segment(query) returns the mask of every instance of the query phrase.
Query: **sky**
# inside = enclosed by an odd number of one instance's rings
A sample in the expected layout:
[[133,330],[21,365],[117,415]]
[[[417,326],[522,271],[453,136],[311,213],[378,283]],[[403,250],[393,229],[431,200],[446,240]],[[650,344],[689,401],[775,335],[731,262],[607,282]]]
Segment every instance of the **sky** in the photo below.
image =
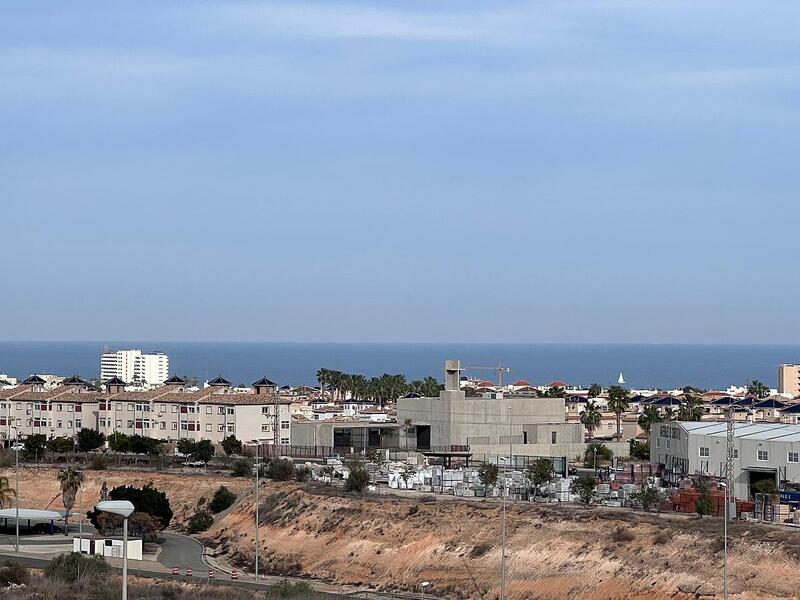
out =
[[800,147],[800,5],[795,2],[678,1],[394,2],[235,2],[4,2],[0,10],[0,339],[62,340],[781,343],[798,342],[798,151]]

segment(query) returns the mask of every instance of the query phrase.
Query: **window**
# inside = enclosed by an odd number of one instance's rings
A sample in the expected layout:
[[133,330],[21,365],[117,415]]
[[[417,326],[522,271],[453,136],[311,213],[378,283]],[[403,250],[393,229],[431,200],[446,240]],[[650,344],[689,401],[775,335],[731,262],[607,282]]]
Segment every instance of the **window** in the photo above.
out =
[[166,422],[162,421],[159,424],[159,429],[161,430],[165,430],[166,428]]
[[70,420],[68,420],[67,423],[67,427],[68,429],[72,429],[73,425],[73,422]]
[[118,420],[120,419],[116,420],[116,426],[117,428],[121,428],[122,426],[122,420]]
[[80,412],[82,411],[82,407],[80,404],[76,404],[74,408],[74,412]]
[[[62,421],[60,420],[57,421],[57,426],[58,428],[62,428]],[[796,460],[795,462],[797,462]]]
[[22,407],[21,403],[17,403],[16,405],[16,409],[21,411]]
[[76,429],[80,429],[82,426],[82,422],[80,419],[76,419],[75,422],[75,427]]
[[659,448],[661,447],[661,440],[660,438],[656,438],[656,447]]
[[175,422],[173,422],[172,425],[172,430],[177,430],[178,426],[179,425]]
[[218,409],[218,414],[220,415],[224,415],[225,413],[225,407],[223,406],[219,406]]
[[710,457],[710,448],[708,447],[699,447],[699,456],[702,457]]
[[264,432],[268,432],[269,430],[269,425],[265,424],[263,424],[261,428],[261,431]]
[[123,404],[121,403],[117,403],[116,406],[116,410],[118,411],[122,411],[123,409]]
[[207,432],[211,432],[212,430],[212,425],[210,424],[206,424],[205,429]]
[[[104,418],[99,418],[99,426],[101,427],[105,427],[106,423],[106,419]],[[60,423],[61,423],[59,420],[59,427],[61,426]]]
[[177,413],[178,411],[178,406],[176,405],[172,405],[172,413]]
[[227,426],[227,430],[229,433],[233,433],[235,430],[235,428],[233,424],[228,424]]
[[800,454],[797,452],[788,452],[787,461],[790,463],[796,463],[800,462]]
[[134,426],[134,421],[132,420],[127,420],[127,428],[133,428]]
[[768,451],[766,450],[758,450],[757,453],[757,460],[763,462],[768,461],[769,456],[768,455]]
[[166,405],[164,404],[160,404],[159,407],[159,412],[162,413],[166,412]]
[[551,444],[556,444],[557,442],[557,433],[556,431],[552,431],[551,434]]
[[61,404],[57,404],[56,407],[57,412],[62,412],[63,408],[63,405]]
[[266,415],[269,414],[269,408],[271,407],[266,406],[262,406],[262,414]]
[[739,453],[738,449],[734,449],[733,451],[734,459],[738,459],[739,457]]
[[68,406],[67,404],[67,412],[73,412],[73,405],[69,404]]
[[218,431],[220,432],[224,432],[225,427],[223,427],[225,426],[221,424],[219,425],[218,426]]
[[227,414],[230,415],[234,415],[234,408],[232,407],[228,407],[227,410]]
[[[284,430],[288,430],[290,425],[288,421],[282,421],[281,424],[281,429]],[[555,443],[555,442],[556,441],[552,442]]]
[[209,415],[213,414],[213,407],[211,406],[206,406],[206,414],[210,414]]
[[132,403],[128,403],[127,406],[127,410],[129,411],[133,411],[134,409],[134,404]]
[[281,438],[280,443],[286,445],[288,445],[290,442],[289,438]]

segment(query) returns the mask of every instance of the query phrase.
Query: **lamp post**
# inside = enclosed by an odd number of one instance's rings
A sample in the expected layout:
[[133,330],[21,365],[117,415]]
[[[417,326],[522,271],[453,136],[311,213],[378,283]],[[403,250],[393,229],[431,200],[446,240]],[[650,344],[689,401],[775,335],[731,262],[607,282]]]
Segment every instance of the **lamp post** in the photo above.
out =
[[259,555],[259,498],[260,476],[260,452],[261,442],[259,439],[256,443],[256,460],[255,465],[256,475],[255,498],[255,558],[254,562],[255,580],[256,584],[258,584]]
[[15,551],[18,555],[20,551],[19,526],[19,505],[20,501],[19,490],[19,452],[21,448],[18,438],[18,428],[15,426],[11,426],[15,433],[15,442],[11,449],[15,451],[15,541]]
[[424,581],[419,584],[420,590],[420,600],[424,600],[424,592],[426,587],[430,586],[430,582],[426,581]]
[[100,501],[95,508],[99,511],[119,515],[123,517],[123,553],[122,600],[127,600],[127,554],[128,532],[128,518],[134,511],[134,505],[129,501]]

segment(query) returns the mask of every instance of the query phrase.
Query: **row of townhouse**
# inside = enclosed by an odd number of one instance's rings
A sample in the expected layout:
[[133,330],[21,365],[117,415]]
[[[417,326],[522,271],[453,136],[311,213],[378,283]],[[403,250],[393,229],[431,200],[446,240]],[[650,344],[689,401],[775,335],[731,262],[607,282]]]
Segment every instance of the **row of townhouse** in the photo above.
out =
[[44,434],[48,437],[74,437],[81,428],[93,428],[107,435],[115,433],[136,434],[170,441],[185,438],[218,442],[230,434],[247,443],[274,443],[277,411],[278,444],[289,444],[291,437],[290,401],[279,397],[275,384],[265,378],[254,383],[252,389],[246,392],[234,391],[228,381],[220,377],[210,382],[207,388],[200,390],[187,390],[185,381],[178,377],[169,378],[163,386],[146,391],[125,391],[126,383],[116,377],[106,381],[102,392],[90,391],[85,382],[76,376],[65,379],[57,388],[46,389],[42,379],[34,375],[17,387],[0,390],[0,436],[5,439],[21,439],[31,434]]

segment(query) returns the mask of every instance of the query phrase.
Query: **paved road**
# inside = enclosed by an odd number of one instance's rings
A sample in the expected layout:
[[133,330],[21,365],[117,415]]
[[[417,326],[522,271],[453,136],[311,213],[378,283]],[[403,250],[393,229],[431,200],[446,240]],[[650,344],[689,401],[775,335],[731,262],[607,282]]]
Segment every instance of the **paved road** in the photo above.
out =
[[173,533],[164,532],[162,535],[164,539],[161,552],[158,557],[158,562],[168,568],[178,567],[183,573],[187,567],[192,569],[194,576],[208,577],[209,567],[203,560],[203,546],[196,539]]

